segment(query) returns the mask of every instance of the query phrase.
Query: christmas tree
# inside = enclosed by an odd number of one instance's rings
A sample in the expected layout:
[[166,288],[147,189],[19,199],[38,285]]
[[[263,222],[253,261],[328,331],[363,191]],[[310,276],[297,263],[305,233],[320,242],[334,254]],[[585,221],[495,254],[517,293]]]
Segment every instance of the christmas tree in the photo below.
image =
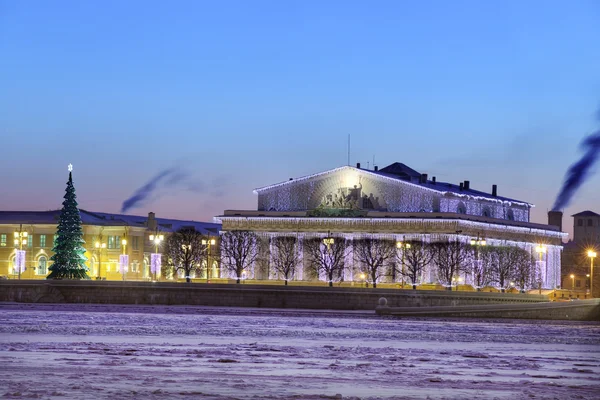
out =
[[72,178],[72,165],[69,165],[69,178],[57,230],[57,235],[53,249],[54,254],[51,258],[54,264],[48,269],[52,272],[48,275],[47,279],[89,279],[87,273],[88,269],[85,264],[86,261],[83,234],[81,218],[79,210],[77,206],[75,191]]

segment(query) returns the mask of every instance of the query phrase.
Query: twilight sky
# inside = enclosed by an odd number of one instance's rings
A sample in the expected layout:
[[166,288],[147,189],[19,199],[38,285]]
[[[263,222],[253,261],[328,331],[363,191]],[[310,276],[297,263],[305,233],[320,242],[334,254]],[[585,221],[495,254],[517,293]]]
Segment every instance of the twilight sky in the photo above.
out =
[[[209,221],[225,209],[254,209],[257,203],[251,189],[346,164],[348,133],[352,136],[351,163],[387,165],[397,160],[446,182],[470,181],[473,188],[488,191],[495,182],[500,194],[534,203],[533,222],[544,222],[569,166],[579,155],[578,142],[600,126],[593,116],[600,105],[600,2],[592,0],[562,1],[350,1],[346,0],[258,1],[42,1],[0,0],[0,123],[2,183],[0,210],[46,210],[60,207],[67,177],[67,164],[72,163],[80,207],[93,211],[119,212],[122,202],[161,170],[178,166],[193,174],[146,205],[129,211],[141,215],[154,210],[158,216]],[[565,211],[565,216],[588,208],[600,213],[597,193],[600,175],[594,175]],[[565,217],[565,227],[571,232],[572,218]]]

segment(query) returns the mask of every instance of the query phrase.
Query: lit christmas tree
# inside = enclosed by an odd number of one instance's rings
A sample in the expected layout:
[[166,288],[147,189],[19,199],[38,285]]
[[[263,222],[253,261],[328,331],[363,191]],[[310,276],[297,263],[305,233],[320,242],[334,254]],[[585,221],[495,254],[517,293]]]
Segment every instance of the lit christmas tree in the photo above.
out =
[[47,279],[90,279],[87,273],[88,269],[85,264],[86,261],[83,234],[81,218],[79,210],[77,206],[75,191],[72,179],[72,165],[69,165],[69,178],[57,230],[57,237],[53,249],[54,254],[51,258],[54,264],[48,269],[52,272],[48,275]]

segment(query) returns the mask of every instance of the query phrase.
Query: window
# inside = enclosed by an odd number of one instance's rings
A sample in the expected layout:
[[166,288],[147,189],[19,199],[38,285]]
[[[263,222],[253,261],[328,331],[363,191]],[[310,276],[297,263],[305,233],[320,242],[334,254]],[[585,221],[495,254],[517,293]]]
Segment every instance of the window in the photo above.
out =
[[581,219],[578,219],[577,223],[579,227],[583,226],[583,219],[579,218]]
[[131,265],[131,271],[134,272],[138,272],[139,270],[139,261],[135,260]]
[[1,234],[0,237],[0,245],[1,247],[5,247],[6,246],[7,236],[6,234]]
[[40,247],[46,247],[46,235],[40,235]]
[[507,212],[507,219],[513,221],[514,221],[515,217],[514,219],[514,211],[511,209],[510,208]]
[[457,213],[460,214],[466,214],[467,212],[465,204],[462,202],[460,202],[457,207]]
[[487,206],[485,207],[484,207],[482,212],[482,216],[486,217],[490,217],[491,215],[491,209]]
[[27,247],[30,248],[33,246],[33,235],[28,235],[27,240]]
[[133,236],[132,238],[131,236],[131,241],[132,249],[135,250],[139,250],[139,237],[135,236]]
[[575,287],[579,288],[580,286],[581,288],[581,280],[576,280],[575,283]]
[[589,226],[593,226],[593,221],[592,219],[588,219],[587,224]]
[[58,240],[58,235],[55,234],[53,237],[53,247],[56,246],[57,238]]
[[120,236],[108,236],[108,249],[120,249],[121,247],[121,243]]
[[47,273],[47,258],[44,256],[43,256],[39,258],[38,263],[37,274],[40,275],[46,275]]

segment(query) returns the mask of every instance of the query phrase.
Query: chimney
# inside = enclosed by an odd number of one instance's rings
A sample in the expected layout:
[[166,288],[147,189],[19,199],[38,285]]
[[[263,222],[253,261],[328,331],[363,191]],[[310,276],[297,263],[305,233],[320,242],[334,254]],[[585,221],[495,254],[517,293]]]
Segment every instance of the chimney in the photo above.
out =
[[492,195],[493,197],[497,197],[497,186],[498,185],[494,184],[492,186]]
[[548,212],[548,225],[554,226],[558,227],[561,232],[562,232],[562,225],[563,213],[560,211],[555,211],[553,210]]
[[469,190],[470,188],[470,181],[466,180],[464,182],[464,188],[465,190]]
[[436,184],[436,178],[434,175],[432,178],[432,183],[435,184]]
[[459,187],[461,192],[463,189],[463,182],[460,182]]
[[374,166],[374,171],[377,172],[378,170],[378,166]]
[[148,214],[147,225],[148,229],[152,231],[156,230],[157,228],[157,222],[155,218],[155,213],[153,212],[149,212]]
[[421,174],[420,183],[427,183],[428,178],[428,174]]
[[360,170],[361,166],[361,165],[358,161],[356,164],[356,168],[359,168]]

